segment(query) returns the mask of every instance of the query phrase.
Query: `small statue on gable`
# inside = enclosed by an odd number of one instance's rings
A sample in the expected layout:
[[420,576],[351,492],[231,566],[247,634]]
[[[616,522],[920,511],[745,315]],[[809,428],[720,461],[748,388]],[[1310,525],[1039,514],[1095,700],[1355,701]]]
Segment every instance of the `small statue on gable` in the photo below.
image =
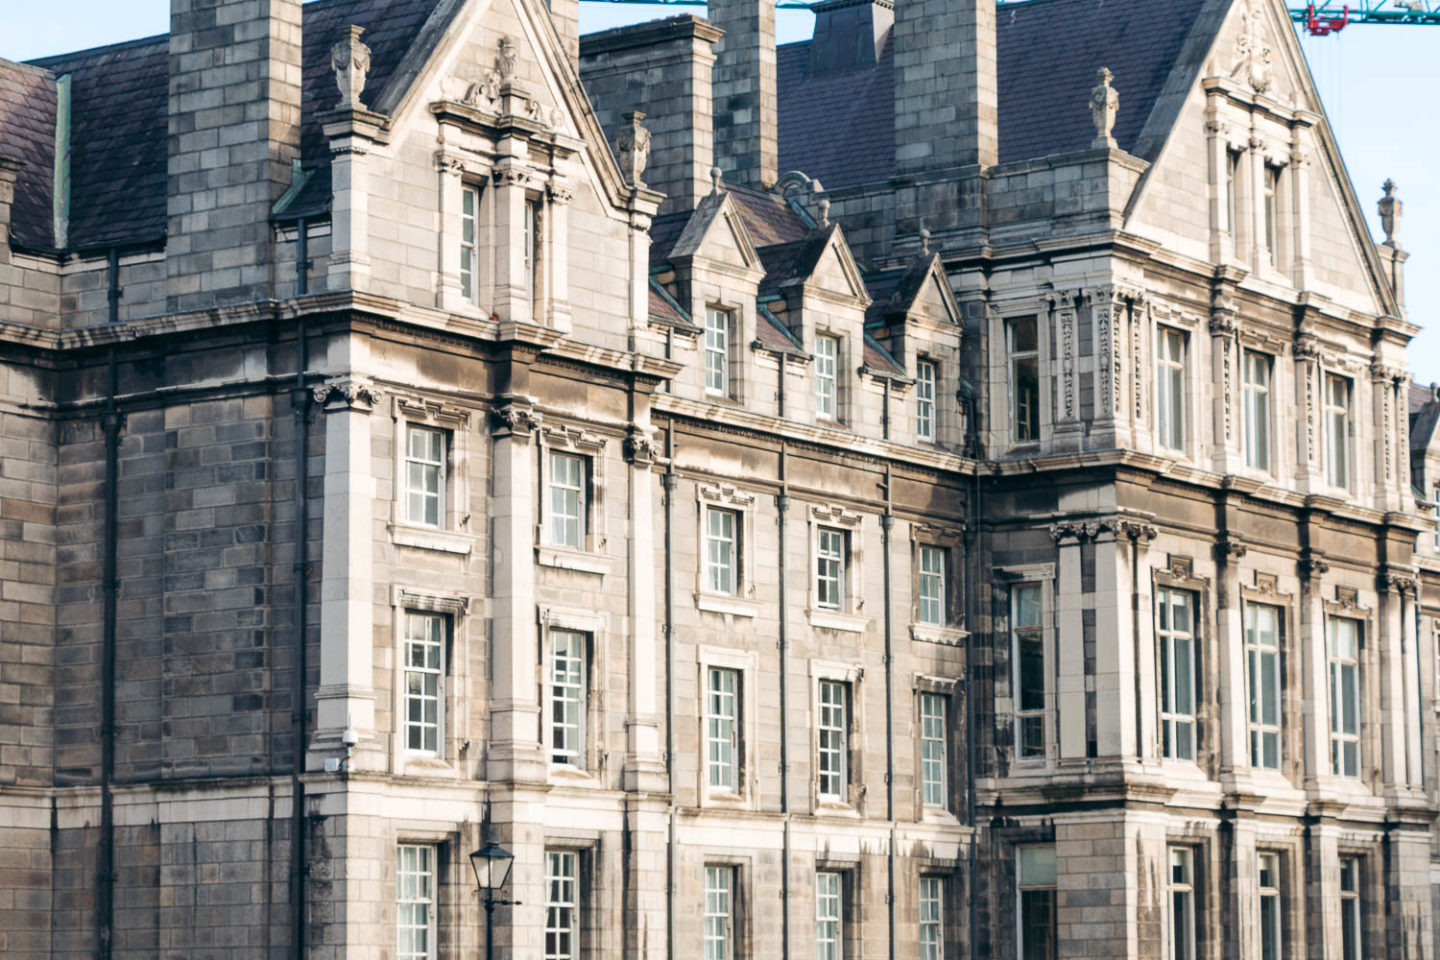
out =
[[1116,142],[1112,134],[1118,108],[1118,92],[1110,85],[1113,75],[1107,67],[1101,66],[1096,75],[1097,85],[1091,90],[1089,102],[1097,135],[1091,146],[1098,149],[1112,149],[1116,147]]
[[365,104],[359,98],[364,89],[371,62],[371,49],[359,39],[365,28],[354,25],[348,25],[331,51],[331,64],[341,96],[338,108],[342,110],[366,110]]

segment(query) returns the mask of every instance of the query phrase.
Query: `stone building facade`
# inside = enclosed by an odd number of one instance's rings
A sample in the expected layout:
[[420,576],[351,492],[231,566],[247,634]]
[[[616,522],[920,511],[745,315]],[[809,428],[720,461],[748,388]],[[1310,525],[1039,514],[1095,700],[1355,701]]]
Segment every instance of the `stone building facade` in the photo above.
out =
[[776,48],[772,5],[753,0],[580,39],[577,0],[173,0],[169,35],[0,69],[0,953],[15,957],[463,957],[486,945],[467,853],[492,840],[516,854],[493,934],[499,957],[547,959],[1437,957],[1440,604],[1435,395],[1408,384],[1398,203],[1387,188],[1386,242],[1372,241],[1279,0],[1031,0],[997,9],[982,0],[826,0],[810,42]]

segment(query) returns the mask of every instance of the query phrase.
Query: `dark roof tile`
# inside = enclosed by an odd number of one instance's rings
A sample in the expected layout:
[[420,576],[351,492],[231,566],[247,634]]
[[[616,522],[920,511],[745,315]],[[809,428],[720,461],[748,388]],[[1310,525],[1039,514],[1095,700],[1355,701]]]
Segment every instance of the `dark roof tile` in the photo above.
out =
[[23,163],[17,178],[11,214],[11,240],[14,245],[35,249],[50,249],[53,245],[53,221],[52,196],[56,95],[53,75],[40,69],[0,60],[0,156]]

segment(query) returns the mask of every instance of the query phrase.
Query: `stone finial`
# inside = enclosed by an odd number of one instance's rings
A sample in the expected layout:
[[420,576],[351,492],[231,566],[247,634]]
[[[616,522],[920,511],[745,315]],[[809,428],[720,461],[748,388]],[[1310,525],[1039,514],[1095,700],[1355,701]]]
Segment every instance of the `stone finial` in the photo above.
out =
[[717,164],[710,169],[710,175],[712,183],[712,195],[718,196],[721,192],[722,170]]
[[641,177],[647,162],[651,139],[651,135],[642,124],[645,114],[640,112],[629,112],[623,115],[624,122],[616,136],[616,150],[623,176],[634,187],[643,187],[644,183]]
[[1096,74],[1097,85],[1091,91],[1089,101],[1096,132],[1092,147],[1110,149],[1117,146],[1112,133],[1118,108],[1118,92],[1110,85],[1113,75],[1107,67],[1101,66]]
[[931,232],[925,224],[922,217],[919,224],[919,235],[921,246],[921,252],[922,256],[928,256],[930,252],[930,246]]
[[518,60],[518,50],[512,38],[502,35],[498,41],[498,53],[496,61],[496,66],[502,84],[511,82],[516,71]]
[[818,202],[819,216],[819,224],[822,228],[829,225],[829,214],[831,203],[829,197],[821,197]]
[[1399,247],[1395,238],[1400,220],[1403,214],[1403,203],[1394,196],[1396,185],[1392,179],[1387,178],[1383,185],[1384,194],[1377,204],[1383,230],[1385,234],[1385,245],[1392,247]]
[[366,109],[360,97],[364,89],[371,62],[371,49],[359,39],[365,28],[349,24],[344,30],[339,41],[331,48],[331,64],[341,96],[338,108],[343,110]]

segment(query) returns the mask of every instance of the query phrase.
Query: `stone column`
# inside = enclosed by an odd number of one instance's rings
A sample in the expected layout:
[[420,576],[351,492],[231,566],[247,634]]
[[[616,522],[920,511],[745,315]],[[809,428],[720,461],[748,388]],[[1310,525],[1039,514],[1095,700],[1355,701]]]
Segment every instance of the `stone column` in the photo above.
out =
[[1249,766],[1247,692],[1243,629],[1243,602],[1240,595],[1239,562],[1246,555],[1247,546],[1228,533],[1215,546],[1218,580],[1216,641],[1220,669],[1219,698],[1219,752],[1222,770]]
[[491,249],[494,256],[492,310],[500,320],[516,323],[534,323],[529,277],[525,268],[524,220],[527,191],[533,177],[522,161],[527,149],[525,143],[513,137],[503,137],[496,151],[500,156],[492,175],[492,196],[495,230]]
[[[446,152],[443,148],[435,154],[439,181],[440,227],[438,238],[440,245],[439,256],[440,272],[436,290],[437,306],[443,310],[454,311],[467,304],[460,282],[460,250],[461,246],[464,160],[457,155]],[[472,283],[479,284],[479,265],[475,263]],[[478,234],[479,220],[477,209],[476,228]]]
[[1296,481],[1298,490],[1307,493],[1322,489],[1324,485],[1324,470],[1320,458],[1319,439],[1322,428],[1319,392],[1321,388],[1318,369],[1318,344],[1313,336],[1307,334],[1297,338],[1293,346],[1294,368],[1295,409],[1297,413],[1296,434],[1297,456]]
[[1325,632],[1325,618],[1322,595],[1322,579],[1330,566],[1317,552],[1306,550],[1298,563],[1301,592],[1299,648],[1304,720],[1304,776],[1307,781],[1331,776],[1329,714],[1328,656]]
[[321,116],[322,129],[330,142],[332,190],[332,248],[327,275],[328,290],[367,290],[370,271],[368,212],[369,187],[367,165],[370,154],[382,143],[382,125],[386,118],[365,109],[334,110]]
[[1055,451],[1078,451],[1083,443],[1084,426],[1080,416],[1080,376],[1078,314],[1076,302],[1077,291],[1065,290],[1048,295],[1051,322],[1054,326],[1057,351],[1054,364],[1055,374],[1055,419],[1052,433]]
[[[325,458],[321,601],[321,652],[314,747],[318,751],[336,751],[347,726],[360,735],[356,764],[369,768],[363,758],[374,740],[373,643],[373,522],[375,487],[371,467],[371,411],[377,395],[365,379],[352,377],[330,381],[314,390],[315,401],[325,410],[326,454]],[[384,755],[375,750],[375,763],[383,769]]]
[[541,741],[540,704],[536,673],[539,657],[534,582],[534,538],[536,483],[534,433],[542,418],[532,399],[519,392],[528,378],[528,355],[511,360],[512,391],[500,396],[493,412],[492,495],[492,552],[493,578],[491,740],[486,772],[487,780],[545,782],[548,766]]
[[574,194],[574,187],[568,180],[557,176],[552,178],[547,188],[545,247],[545,315],[548,319],[548,326],[562,333],[568,333],[573,328],[573,318],[568,293],[568,251],[569,247],[568,210]]
[[1083,611],[1084,601],[1081,565],[1081,538],[1085,533],[1083,523],[1062,523],[1051,526],[1051,535],[1056,540],[1058,558],[1055,597],[1055,644],[1057,675],[1054,716],[1059,760],[1083,760],[1086,755],[1086,730]]
[[1240,353],[1237,337],[1238,324],[1233,301],[1225,287],[1217,287],[1213,292],[1209,330],[1211,337],[1211,391],[1213,406],[1213,469],[1220,474],[1234,474],[1244,465],[1244,458],[1241,442],[1241,416],[1238,392]]

